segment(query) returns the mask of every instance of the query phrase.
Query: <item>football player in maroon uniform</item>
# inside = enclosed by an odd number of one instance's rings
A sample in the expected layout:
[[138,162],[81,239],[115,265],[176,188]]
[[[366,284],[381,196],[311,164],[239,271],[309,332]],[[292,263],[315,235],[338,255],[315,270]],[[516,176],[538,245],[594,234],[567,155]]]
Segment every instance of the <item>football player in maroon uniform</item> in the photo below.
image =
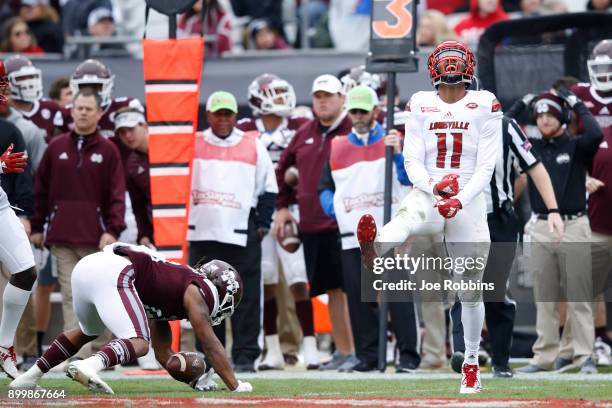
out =
[[[593,247],[593,273],[598,274],[609,269],[609,260],[612,255],[612,213],[609,207],[612,197],[612,39],[601,40],[594,48],[591,57],[587,63],[591,83],[580,83],[572,87],[572,91],[581,99],[595,118],[603,132],[603,137],[598,150],[594,158],[590,174],[587,178],[586,187],[589,194],[588,207],[593,242],[598,242]],[[595,354],[599,356],[600,350],[606,350],[601,341],[612,345],[612,327],[608,323],[607,334],[603,328],[596,328]],[[607,316],[612,316],[612,301],[607,298],[606,307]]]
[[34,66],[32,62],[26,57],[22,55],[14,55],[6,59],[5,65],[9,82],[11,105],[17,109],[24,117],[32,122],[38,127],[46,131],[46,142],[57,133],[57,129],[63,127],[63,121],[65,116],[71,116],[66,112],[54,101],[43,98],[43,92],[42,73],[40,69]]
[[[189,319],[210,363],[230,390],[241,392],[253,391],[251,384],[237,380],[223,347],[213,331],[213,327],[232,314],[240,302],[242,293],[242,284],[236,269],[224,262],[215,260],[193,267],[166,261],[147,247],[118,243],[106,246],[103,251],[85,257],[76,265],[72,275],[73,301],[80,327],[60,334],[34,366],[10,384],[11,388],[36,388],[38,380],[53,367],[74,355],[82,346],[96,338],[107,328],[118,336],[90,358],[69,363],[66,370],[68,376],[93,390],[112,394],[113,390],[98,376],[98,372],[114,365],[126,363],[147,353],[151,342],[157,359],[164,367],[172,353],[171,347],[171,336],[168,320]],[[217,388],[210,371],[190,384],[196,390],[210,391]]]

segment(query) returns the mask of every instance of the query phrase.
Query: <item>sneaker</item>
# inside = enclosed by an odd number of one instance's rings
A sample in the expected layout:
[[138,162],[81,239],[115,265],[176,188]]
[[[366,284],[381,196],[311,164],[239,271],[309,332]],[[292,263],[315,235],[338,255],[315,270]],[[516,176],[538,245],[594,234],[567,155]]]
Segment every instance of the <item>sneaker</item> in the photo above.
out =
[[80,360],[69,363],[66,369],[66,375],[73,380],[78,382],[85,386],[94,392],[99,392],[109,394],[115,394],[111,387],[107,384],[86,364],[84,360]]
[[553,365],[553,370],[559,372],[563,372],[576,367],[572,364],[572,360],[566,359],[562,357],[557,357],[554,362]]
[[581,366],[579,374],[597,374],[598,371],[592,358],[588,357],[583,363]]
[[356,367],[360,362],[360,360],[356,357],[354,353],[349,355],[345,362],[338,367],[338,371],[341,372],[352,372],[355,366]]
[[410,362],[401,362],[396,365],[396,373],[412,373],[416,372],[417,368],[417,367],[414,363]]
[[369,372],[377,370],[377,362],[371,362],[361,361],[354,366],[353,365],[352,371],[363,372]]
[[462,373],[462,368],[464,360],[465,360],[463,351],[462,352],[457,351],[452,353],[450,360],[450,365],[453,371],[460,374]]
[[320,370],[336,370],[352,355],[348,354],[343,354],[337,351],[332,354],[332,356],[331,360],[324,364],[318,369]]
[[369,214],[364,214],[359,220],[357,228],[357,239],[358,239],[361,251],[363,265],[369,270],[373,270],[374,260],[377,255],[374,247],[374,243],[377,233],[377,229],[375,220],[373,216]]
[[612,365],[612,349],[607,343],[603,341],[601,337],[597,337],[594,346],[594,350],[595,360],[598,366],[608,366]]
[[495,366],[495,365],[492,367],[493,377],[498,378],[512,378],[513,376],[513,372],[511,368],[507,365],[499,366]]
[[481,390],[480,373],[478,365],[465,363],[462,367],[462,377],[460,389],[460,394],[470,394],[479,393]]
[[528,364],[528,365],[521,367],[516,370],[519,373],[529,374],[548,371],[534,364]]
[[19,376],[19,372],[16,366],[16,356],[13,345],[10,348],[0,347],[0,367],[11,379],[15,379]]

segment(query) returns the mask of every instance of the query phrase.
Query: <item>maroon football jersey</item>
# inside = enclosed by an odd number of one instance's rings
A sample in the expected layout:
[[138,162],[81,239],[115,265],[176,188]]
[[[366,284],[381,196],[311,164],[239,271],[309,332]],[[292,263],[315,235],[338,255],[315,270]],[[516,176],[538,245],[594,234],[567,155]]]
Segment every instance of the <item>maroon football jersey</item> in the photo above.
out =
[[66,111],[53,100],[42,99],[33,103],[33,108],[29,111],[20,111],[24,117],[34,123],[38,127],[44,130],[47,134],[46,138],[47,144],[56,132],[56,128],[62,130],[64,125],[63,126],[64,116],[69,115],[69,111]]
[[148,318],[156,320],[180,320],[188,317],[183,305],[184,294],[188,286],[192,284],[196,285],[205,301],[211,315],[217,303],[213,291],[213,284],[188,266],[151,258],[148,254],[128,249],[128,256],[134,268],[134,286],[144,306]]
[[612,211],[610,211],[610,202],[612,202],[612,116],[610,112],[612,111],[612,96],[605,98],[598,94],[590,84],[586,83],[582,83],[574,86],[572,90],[585,104],[600,125],[604,135],[597,152],[594,157],[591,172],[591,176],[602,181],[605,184],[597,190],[594,194],[589,195],[588,207],[589,211],[589,217],[592,230],[601,234],[612,235]]

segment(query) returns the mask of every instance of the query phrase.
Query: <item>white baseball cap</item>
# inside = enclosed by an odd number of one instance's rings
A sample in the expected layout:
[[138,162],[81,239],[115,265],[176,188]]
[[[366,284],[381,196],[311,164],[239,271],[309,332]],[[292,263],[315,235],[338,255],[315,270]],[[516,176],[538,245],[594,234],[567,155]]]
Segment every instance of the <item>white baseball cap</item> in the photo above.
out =
[[133,128],[139,125],[145,124],[147,123],[145,117],[141,112],[130,111],[126,111],[120,113],[116,115],[114,120],[115,126],[115,132],[120,128],[124,127],[129,128]]
[[332,75],[328,74],[324,74],[319,76],[314,80],[311,93],[313,94],[318,91],[326,92],[331,94],[342,93],[343,88],[341,83],[339,79]]

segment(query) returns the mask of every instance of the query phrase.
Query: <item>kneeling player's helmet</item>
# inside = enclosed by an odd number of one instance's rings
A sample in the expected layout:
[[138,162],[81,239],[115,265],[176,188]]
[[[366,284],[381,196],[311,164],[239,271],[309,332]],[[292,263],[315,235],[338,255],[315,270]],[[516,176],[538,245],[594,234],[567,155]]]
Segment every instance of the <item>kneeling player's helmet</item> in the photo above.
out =
[[5,66],[10,88],[12,98],[16,100],[34,103],[43,97],[43,89],[42,74],[41,70],[35,67],[29,59],[21,55],[15,55],[10,57],[6,61]]
[[594,47],[591,58],[587,61],[587,65],[592,86],[597,90],[603,92],[612,91],[612,40],[608,39],[601,41]]
[[77,94],[82,86],[90,86],[96,88],[102,100],[102,105],[106,105],[111,101],[111,97],[114,84],[114,76],[110,70],[100,61],[93,59],[88,59],[80,64],[70,78],[70,88],[74,96]]
[[433,85],[437,88],[441,83],[446,84],[454,84],[463,83],[467,90],[470,85],[474,75],[474,71],[475,63],[473,53],[464,45],[455,41],[445,41],[438,45],[431,53],[428,58],[428,69]]
[[271,114],[283,117],[289,116],[295,108],[296,104],[296,96],[293,88],[289,82],[273,74],[266,73],[255,78],[249,86],[248,91],[248,99],[249,105],[255,116]]
[[219,303],[218,310],[211,316],[212,326],[217,325],[222,322],[225,318],[231,316],[241,300],[243,291],[243,286],[238,272],[229,264],[220,260],[213,260],[195,268],[206,278],[211,281],[216,288],[218,293]]

